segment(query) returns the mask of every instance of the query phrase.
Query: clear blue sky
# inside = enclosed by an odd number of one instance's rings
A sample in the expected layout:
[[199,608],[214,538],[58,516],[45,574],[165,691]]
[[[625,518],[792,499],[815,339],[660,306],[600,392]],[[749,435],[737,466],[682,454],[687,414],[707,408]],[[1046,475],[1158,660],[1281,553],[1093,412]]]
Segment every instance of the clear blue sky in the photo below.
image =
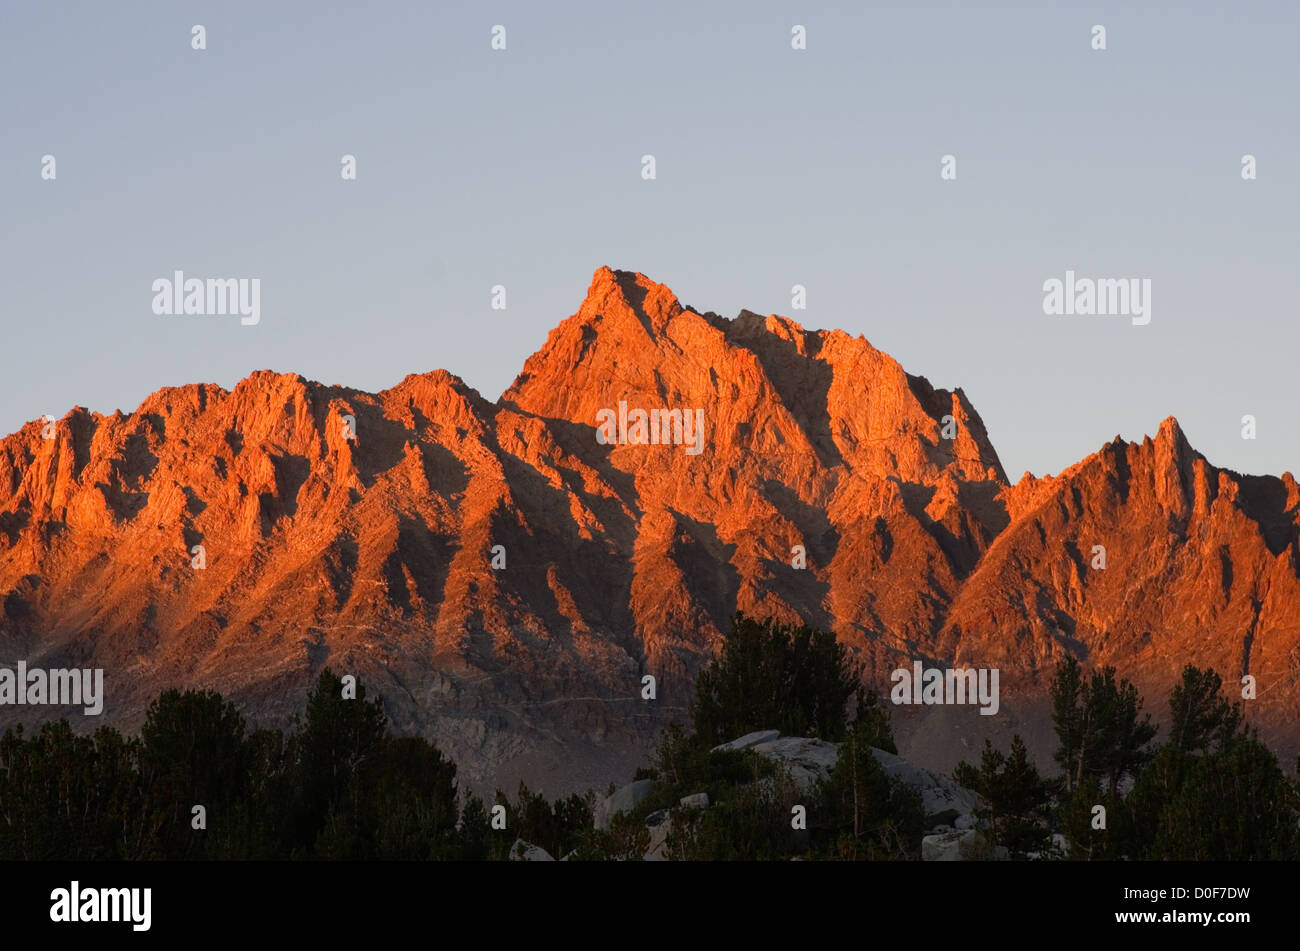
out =
[[[3,280],[4,375],[0,376],[0,432],[73,406],[130,411],[156,387],[205,380],[227,386],[265,367],[377,391],[411,372],[447,367],[494,400],[553,325],[576,310],[597,265],[639,270],[672,287],[684,304],[732,316],[743,307],[862,335],[938,386],[962,386],[982,415],[1009,474],[1057,472],[1118,434],[1138,439],[1171,413],[1213,463],[1255,473],[1300,469],[1300,424],[1295,415],[1300,186],[1300,6],[1292,2],[690,3],[5,2],[0,18],[0,276]],[[1152,323],[1044,316],[1042,283],[1071,269],[1082,275],[1152,279]],[[153,315],[151,282],[179,268],[196,277],[260,277],[262,322]],[[939,181],[943,154],[957,155],[958,181]],[[791,311],[790,285],[808,287],[808,310]],[[340,180],[342,154],[357,156],[358,181]],[[1257,156],[1259,180],[1241,181],[1242,154]],[[1240,439],[1242,414],[1258,416],[1259,439]],[[808,50],[790,49],[792,25],[807,26]],[[642,154],[656,155],[658,180],[641,180]],[[508,310],[490,309],[490,288],[507,286]],[[207,50],[190,49],[191,25],[207,27]],[[57,157],[57,181],[41,181],[42,155]],[[1092,25],[1107,27],[1107,51],[1090,49]],[[492,25],[507,27],[507,50],[490,50]]]

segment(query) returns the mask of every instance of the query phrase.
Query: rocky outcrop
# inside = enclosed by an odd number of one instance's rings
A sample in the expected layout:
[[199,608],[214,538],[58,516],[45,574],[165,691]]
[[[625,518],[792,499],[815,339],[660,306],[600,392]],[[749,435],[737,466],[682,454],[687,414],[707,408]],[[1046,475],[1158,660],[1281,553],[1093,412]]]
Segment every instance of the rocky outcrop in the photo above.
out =
[[974,812],[978,805],[978,797],[976,793],[959,785],[948,777],[917,766],[894,754],[872,747],[872,754],[881,765],[887,775],[895,778],[920,794],[927,825],[930,829],[942,824],[952,825],[956,830],[964,830],[974,827]]
[[1010,857],[1006,848],[999,846],[991,846],[982,833],[975,829],[968,829],[964,831],[950,831],[933,833],[925,836],[922,841],[921,857],[923,861],[955,861],[1006,860]]
[[[131,414],[72,410],[50,428],[37,421],[0,441],[0,664],[105,669],[105,719],[134,728],[152,697],[171,685],[219,689],[261,725],[286,725],[322,666],[358,675],[381,695],[396,730],[428,734],[459,763],[463,782],[486,793],[524,779],[553,793],[601,786],[641,764],[663,725],[686,717],[693,676],[714,652],[734,610],[833,629],[884,692],[892,669],[912,663],[1000,668],[1002,701],[997,717],[948,708],[897,707],[893,729],[908,760],[944,773],[991,734],[1025,733],[1041,765],[1051,761],[1045,686],[1064,653],[1115,666],[1143,690],[1156,713],[1185,662],[1258,682],[1246,715],[1288,763],[1300,749],[1300,489],[1292,477],[1251,477],[1216,468],[1194,450],[1172,417],[1142,442],[1114,441],[1059,475],[1008,482],[983,422],[962,390],[937,389],[861,339],[743,310],[734,320],[683,306],[668,288],[638,274],[599,268],[578,311],[557,326],[495,403],[442,369],[409,377],[379,394],[319,384],[290,373],[256,372],[229,390],[207,383],[158,390]],[[0,723],[73,715],[68,709],[5,706]],[[657,678],[656,700],[641,699],[645,675]]]
[[764,730],[752,732],[727,743],[713,747],[712,752],[732,750],[739,750],[752,749],[758,745],[777,740],[781,735],[778,730]]
[[552,862],[556,860],[545,849],[521,839],[516,839],[511,848],[508,857],[510,861],[545,862]]
[[[743,747],[780,763],[786,768],[801,791],[808,792],[818,783],[829,778],[838,757],[839,745],[814,738],[792,737],[782,737],[778,735]],[[730,743],[714,749],[735,748]],[[776,731],[763,731],[766,735]],[[735,743],[747,739],[743,737]]]
[[[872,747],[871,752],[887,774],[919,794],[926,817],[925,827],[929,830],[922,843],[923,860],[941,861],[1007,858],[1006,849],[991,849],[975,827],[974,811],[980,802],[977,795],[948,778],[912,764],[897,755]],[[713,752],[732,750],[748,750],[772,760],[788,771],[803,793],[812,793],[818,784],[831,778],[841,745],[813,738],[781,736],[778,730],[757,731],[713,748]],[[653,781],[642,780],[619,789],[596,805],[596,828],[607,830],[615,813],[629,813],[653,792]],[[644,818],[649,839],[646,860],[665,860],[667,839],[672,830],[674,809],[658,809]],[[697,810],[711,807],[707,792],[681,797],[677,810]]]
[[647,860],[666,860],[667,839],[673,828],[670,810],[664,809],[655,811],[646,817],[645,825],[649,833],[649,840],[646,855]]
[[[972,791],[960,786],[948,777],[915,765],[895,754],[872,747],[871,752],[886,774],[897,779],[920,795],[928,829],[948,825],[962,831],[974,827],[974,812],[978,804],[978,796]],[[714,751],[747,749],[776,761],[786,768],[801,790],[808,793],[818,784],[830,778],[838,758],[840,745],[814,738],[780,736],[779,731],[768,730],[751,733],[725,744],[714,747]]]
[[629,813],[652,792],[653,784],[652,780],[639,780],[619,788],[608,796],[598,801],[594,813],[594,825],[596,829],[604,831],[609,829],[613,817],[619,813]]

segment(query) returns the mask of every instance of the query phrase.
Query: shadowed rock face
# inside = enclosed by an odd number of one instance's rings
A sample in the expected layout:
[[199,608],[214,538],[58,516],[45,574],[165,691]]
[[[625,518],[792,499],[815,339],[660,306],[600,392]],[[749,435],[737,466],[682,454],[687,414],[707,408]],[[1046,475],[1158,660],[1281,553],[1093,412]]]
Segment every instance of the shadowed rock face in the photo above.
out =
[[[626,778],[662,725],[685,716],[690,678],[713,652],[734,610],[830,628],[857,653],[884,692],[890,670],[915,661],[1002,669],[1000,715],[981,718],[973,708],[895,708],[901,751],[917,763],[946,770],[990,733],[1024,732],[1042,760],[1052,731],[1042,696],[1053,667],[1066,650],[1134,679],[1156,712],[1184,663],[1215,667],[1231,684],[1247,670],[1259,680],[1248,714],[1289,762],[1300,735],[1300,492],[1293,478],[1244,477],[1212,466],[1189,446],[1173,418],[1142,444],[1115,441],[1059,476],[1008,483],[980,418],[961,391],[936,390],[863,340],[744,311],[734,321],[682,307],[670,290],[640,275],[600,268],[579,311],[559,325],[496,404],[443,370],[412,376],[376,395],[262,370],[228,390],[205,384],[159,390],[130,415],[71,411],[45,439],[39,421],[0,441],[0,665],[104,667],[107,720],[135,727],[149,699],[168,686],[213,687],[236,701],[257,723],[285,725],[322,665],[357,674],[381,694],[396,729],[430,735],[459,762],[464,780],[483,790],[524,779],[552,794]],[[666,444],[635,445],[635,410],[701,411],[703,431],[697,455],[664,424]],[[59,707],[0,707],[3,722],[80,715]],[[643,674],[657,676],[658,699],[641,700]],[[629,423],[599,429],[624,403]],[[1106,569],[1092,568],[1095,544],[1106,546]],[[493,569],[493,546],[504,546],[505,569]],[[791,567],[799,545],[807,568]]]

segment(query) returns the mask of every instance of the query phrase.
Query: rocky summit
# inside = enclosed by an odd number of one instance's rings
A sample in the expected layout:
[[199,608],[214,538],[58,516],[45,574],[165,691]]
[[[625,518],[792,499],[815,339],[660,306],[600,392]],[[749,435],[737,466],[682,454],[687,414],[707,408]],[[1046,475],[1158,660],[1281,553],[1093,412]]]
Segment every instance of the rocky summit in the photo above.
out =
[[[1139,444],[1117,439],[1057,476],[1008,481],[980,417],[962,391],[937,389],[862,339],[743,310],[734,320],[684,307],[668,288],[636,273],[599,268],[579,311],[559,324],[496,403],[440,369],[374,394],[262,370],[227,390],[207,383],[159,390],[128,416],[75,409],[56,422],[35,421],[0,442],[0,665],[104,670],[104,718],[133,728],[154,696],[169,686],[218,689],[258,724],[284,725],[323,665],[358,677],[380,696],[396,730],[429,736],[456,760],[469,786],[510,788],[520,777],[551,795],[627,779],[665,723],[685,719],[692,677],[716,649],[734,611],[829,628],[861,658],[870,682],[888,698],[890,672],[914,665],[1000,669],[1000,706],[993,717],[967,706],[892,706],[900,750],[911,762],[941,770],[976,754],[983,737],[1024,733],[1041,762],[1050,762],[1051,726],[1045,691],[1058,659],[1071,652],[1090,666],[1112,664],[1139,687],[1156,715],[1185,663],[1214,667],[1232,688],[1247,673],[1257,684],[1246,714],[1287,763],[1300,747],[1300,490],[1292,477],[1251,477],[1216,468],[1193,449],[1172,417]],[[77,707],[0,706],[4,723],[70,717],[79,727],[96,723]],[[644,676],[656,677],[656,699],[643,699]]]

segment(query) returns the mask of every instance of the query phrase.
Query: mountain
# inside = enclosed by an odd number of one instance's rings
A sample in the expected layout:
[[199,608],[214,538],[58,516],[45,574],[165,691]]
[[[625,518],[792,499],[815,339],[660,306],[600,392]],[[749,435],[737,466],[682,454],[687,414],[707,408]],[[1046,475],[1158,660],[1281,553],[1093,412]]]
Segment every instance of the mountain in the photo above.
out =
[[[685,716],[693,676],[716,648],[734,610],[830,628],[857,653],[882,693],[895,667],[968,665],[1002,670],[999,715],[952,707],[894,707],[901,752],[920,764],[947,770],[986,736],[1025,732],[1047,763],[1052,732],[1043,691],[1064,651],[1132,678],[1157,714],[1185,662],[1217,668],[1231,686],[1246,671],[1259,681],[1247,714],[1288,761],[1300,745],[1300,489],[1293,478],[1249,477],[1213,467],[1191,447],[1172,418],[1141,444],[1117,439],[1058,476],[1009,483],[979,415],[961,390],[938,390],[862,339],[743,311],[733,320],[683,307],[669,289],[638,274],[599,268],[579,311],[555,328],[496,403],[444,370],[418,374],[377,395],[261,370],[228,390],[206,383],[156,391],[131,415],[73,411],[51,426],[37,420],[0,443],[0,664],[105,669],[105,718],[134,727],[150,699],[167,686],[213,687],[237,702],[256,723],[283,725],[322,666],[356,675],[381,694],[396,729],[435,738],[480,790],[525,780],[551,794],[627,778],[663,725]],[[2,722],[69,716],[68,707],[0,707]],[[657,699],[641,699],[644,675],[657,678]]]

